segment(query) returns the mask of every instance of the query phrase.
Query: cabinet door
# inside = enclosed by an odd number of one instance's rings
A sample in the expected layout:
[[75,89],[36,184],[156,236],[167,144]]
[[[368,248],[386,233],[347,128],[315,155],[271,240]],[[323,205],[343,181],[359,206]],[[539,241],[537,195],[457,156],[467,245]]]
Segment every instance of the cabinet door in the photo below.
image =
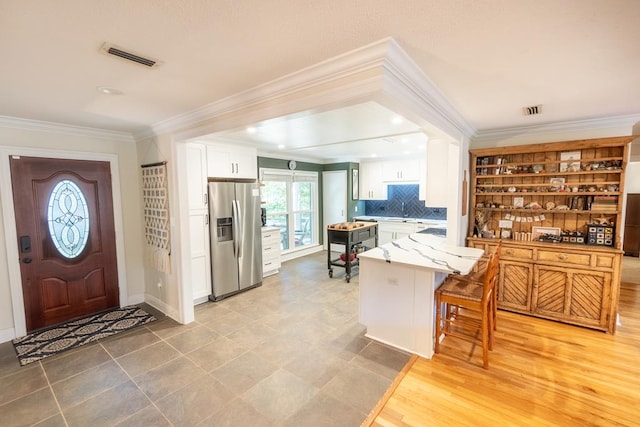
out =
[[529,311],[531,306],[531,296],[533,281],[533,264],[527,263],[508,261],[501,261],[500,265],[498,291],[498,301],[500,308]]
[[611,273],[607,272],[600,272],[576,270],[570,273],[570,284],[569,317],[577,322],[581,324],[595,326],[607,327],[608,323],[607,314],[609,311],[609,307],[611,287]]
[[224,178],[232,178],[257,179],[257,154],[255,149],[244,147],[232,147],[224,145],[212,144],[207,146],[207,171],[209,177]]
[[558,268],[546,266],[535,266],[534,275],[534,285],[533,289],[532,312],[553,317],[563,317],[566,310],[567,302],[566,291],[568,280],[568,269],[558,267]]
[[186,147],[187,164],[188,194],[189,210],[199,209],[206,210],[207,206],[207,172],[206,151],[204,145],[188,143]]
[[255,149],[243,147],[244,148],[236,148],[232,151],[231,160],[235,167],[236,172],[234,176],[237,178],[250,179],[257,179],[257,153]]
[[532,305],[533,312],[543,315],[587,326],[606,328],[608,323],[607,314],[609,306],[611,287],[611,273],[606,272],[571,269],[547,266],[535,266],[535,281]]
[[206,149],[207,159],[207,172],[209,177],[231,178],[234,174],[234,168],[231,159],[231,151],[225,147],[207,145]]
[[413,233],[414,231],[415,224],[411,223],[400,223],[396,222],[378,221],[378,244],[381,245],[397,240],[401,238],[406,237]]
[[396,182],[419,181],[419,163],[417,159],[407,159],[403,160],[394,160],[382,162],[382,173],[383,181],[388,182]]
[[360,164],[360,170],[359,179],[360,189],[359,200],[387,200],[387,186],[382,180],[382,162],[369,162]]

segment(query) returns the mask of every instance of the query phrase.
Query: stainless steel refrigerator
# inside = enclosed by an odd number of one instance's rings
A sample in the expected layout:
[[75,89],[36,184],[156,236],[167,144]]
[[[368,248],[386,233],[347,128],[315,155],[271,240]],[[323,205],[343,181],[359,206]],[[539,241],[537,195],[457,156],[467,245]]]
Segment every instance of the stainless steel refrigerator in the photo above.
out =
[[208,182],[209,211],[210,215],[210,236],[212,283],[212,293],[209,298],[215,301],[262,284],[261,212],[260,203],[259,185],[254,182],[216,182]]

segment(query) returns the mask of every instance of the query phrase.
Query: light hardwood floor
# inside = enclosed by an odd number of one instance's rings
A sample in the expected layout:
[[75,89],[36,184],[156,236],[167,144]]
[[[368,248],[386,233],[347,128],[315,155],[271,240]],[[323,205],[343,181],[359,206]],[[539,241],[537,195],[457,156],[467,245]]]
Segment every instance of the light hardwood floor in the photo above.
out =
[[620,296],[619,321],[616,334],[614,335],[503,311],[499,312],[495,346],[490,355],[490,370],[482,369],[481,346],[473,347],[467,342],[447,338],[440,353],[431,360],[416,358],[389,397],[376,417],[375,413],[362,425],[385,426],[442,426],[459,425],[482,426],[640,426],[640,284],[623,283]]

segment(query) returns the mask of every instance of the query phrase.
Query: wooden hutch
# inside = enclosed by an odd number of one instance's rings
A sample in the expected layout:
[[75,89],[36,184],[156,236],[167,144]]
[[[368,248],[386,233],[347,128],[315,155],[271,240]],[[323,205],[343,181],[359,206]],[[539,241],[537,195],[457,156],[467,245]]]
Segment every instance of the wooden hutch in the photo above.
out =
[[498,240],[503,241],[498,296],[499,308],[615,333],[622,255],[621,227],[624,202],[624,180],[629,144],[635,137],[613,137],[607,138],[471,150],[470,228],[469,246],[490,250],[496,245]]

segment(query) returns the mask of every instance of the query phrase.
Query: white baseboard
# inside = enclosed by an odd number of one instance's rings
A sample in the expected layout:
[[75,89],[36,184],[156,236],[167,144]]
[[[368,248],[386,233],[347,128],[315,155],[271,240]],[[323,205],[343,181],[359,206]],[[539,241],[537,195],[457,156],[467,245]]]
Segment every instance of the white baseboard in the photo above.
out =
[[315,246],[311,247],[293,251],[281,255],[281,261],[283,262],[298,258],[304,256],[319,252],[323,250],[323,248],[320,244]]
[[10,341],[16,338],[15,333],[15,329],[13,328],[10,328],[6,329],[0,330],[0,343],[2,343]]
[[143,302],[145,302],[166,315],[171,318],[180,323],[179,317],[180,319],[179,314],[177,310],[170,307],[165,303],[152,295],[146,294]]
[[206,296],[194,298],[194,306],[204,303],[208,302],[209,301],[208,296],[207,294]]
[[127,299],[127,305],[135,305],[140,304],[145,302],[145,295],[143,294],[138,294],[136,295],[129,295]]

